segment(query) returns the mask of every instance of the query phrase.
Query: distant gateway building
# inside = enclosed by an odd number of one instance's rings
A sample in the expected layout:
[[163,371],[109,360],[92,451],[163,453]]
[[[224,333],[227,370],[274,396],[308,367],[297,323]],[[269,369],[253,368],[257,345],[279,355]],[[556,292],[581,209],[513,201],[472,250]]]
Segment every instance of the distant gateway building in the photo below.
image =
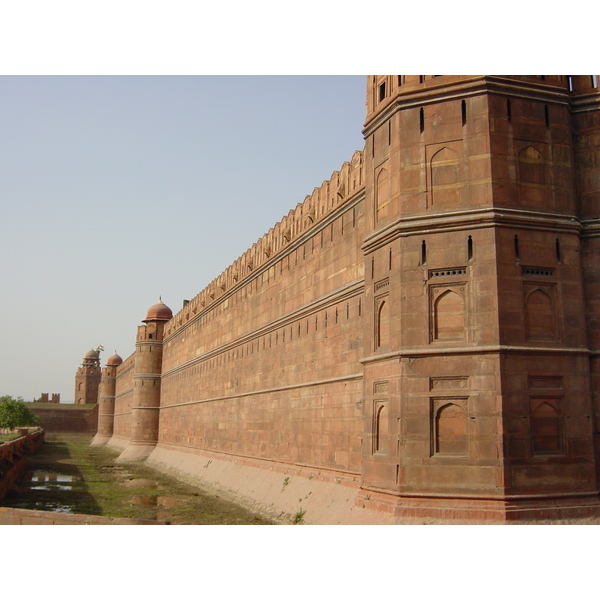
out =
[[175,315],[161,302],[151,307],[137,333],[136,350],[127,360],[113,355],[102,372],[97,442],[123,450],[120,460],[147,459],[148,463],[226,489],[275,511],[302,514],[308,522],[390,522],[413,517],[498,521],[598,515],[600,366],[600,99],[597,76],[387,76],[368,76],[365,146]]

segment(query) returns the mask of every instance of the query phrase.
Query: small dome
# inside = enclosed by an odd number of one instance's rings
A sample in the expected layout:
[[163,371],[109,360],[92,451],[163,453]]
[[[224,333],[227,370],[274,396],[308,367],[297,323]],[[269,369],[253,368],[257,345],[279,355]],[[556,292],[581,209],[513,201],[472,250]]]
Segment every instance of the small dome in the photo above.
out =
[[123,360],[119,355],[115,353],[114,355],[110,356],[107,360],[106,365],[109,366],[117,366],[122,364]]
[[93,350],[88,351],[85,356],[86,359],[92,359],[96,360],[99,359],[99,352],[95,350],[91,349]]
[[167,321],[172,319],[173,315],[171,309],[160,301],[158,303],[152,306],[148,309],[146,318],[144,322],[159,320],[160,321]]

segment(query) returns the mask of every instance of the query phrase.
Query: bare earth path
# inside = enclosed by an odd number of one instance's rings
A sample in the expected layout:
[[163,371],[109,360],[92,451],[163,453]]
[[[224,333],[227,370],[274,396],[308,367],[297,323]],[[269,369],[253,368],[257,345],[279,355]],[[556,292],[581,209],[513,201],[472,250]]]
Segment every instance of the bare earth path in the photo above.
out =
[[46,440],[36,455],[30,458],[27,468],[16,489],[10,492],[1,504],[8,507],[105,516],[167,521],[173,524],[209,524],[213,525],[236,524],[270,524],[270,522],[216,495],[212,495],[139,464],[117,465],[113,462],[119,453],[104,447],[90,447],[90,436],[66,435],[47,435]]

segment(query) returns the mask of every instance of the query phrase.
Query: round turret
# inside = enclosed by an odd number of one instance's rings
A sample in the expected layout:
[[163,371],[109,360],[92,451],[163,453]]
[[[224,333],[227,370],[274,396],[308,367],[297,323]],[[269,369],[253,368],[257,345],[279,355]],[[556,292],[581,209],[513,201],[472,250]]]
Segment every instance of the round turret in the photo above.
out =
[[171,309],[167,306],[159,299],[159,302],[150,307],[147,312],[147,315],[143,322],[156,321],[167,321],[172,319],[173,315]]
[[115,353],[114,355],[110,356],[107,360],[106,365],[109,366],[118,366],[122,364],[123,360],[119,355]]
[[99,352],[95,350],[92,349],[86,353],[85,358],[86,359],[98,360],[99,358]]

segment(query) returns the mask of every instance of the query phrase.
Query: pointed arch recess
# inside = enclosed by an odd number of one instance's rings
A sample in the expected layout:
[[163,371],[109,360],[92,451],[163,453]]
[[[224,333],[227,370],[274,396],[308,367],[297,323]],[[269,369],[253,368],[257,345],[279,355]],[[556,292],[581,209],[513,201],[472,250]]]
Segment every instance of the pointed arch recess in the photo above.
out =
[[434,339],[439,340],[452,340],[465,339],[465,305],[463,297],[455,289],[447,289],[435,299],[433,306],[433,327]]
[[546,184],[545,161],[542,152],[538,149],[531,145],[527,145],[518,152],[518,158],[519,197],[522,201],[537,202],[542,202],[546,200]]
[[556,340],[556,316],[554,302],[548,290],[536,287],[526,295],[525,306],[526,328],[526,335],[528,340]]
[[389,423],[387,401],[379,401],[375,403],[374,420],[374,441],[373,449],[375,453],[385,453],[389,450],[387,446]]
[[461,160],[459,154],[447,146],[440,149],[431,157],[430,164],[430,175],[432,202],[433,205],[456,205],[460,203],[462,185],[460,169],[461,165]]
[[465,409],[452,401],[438,408],[435,418],[435,451],[437,454],[460,455],[468,455],[467,430],[467,417]]
[[389,346],[390,336],[390,320],[388,296],[377,299],[376,318],[375,345],[375,349],[384,348]]
[[558,409],[552,401],[542,401],[532,410],[531,421],[533,450],[534,454],[556,453],[560,453],[562,448],[561,439],[560,415]]

